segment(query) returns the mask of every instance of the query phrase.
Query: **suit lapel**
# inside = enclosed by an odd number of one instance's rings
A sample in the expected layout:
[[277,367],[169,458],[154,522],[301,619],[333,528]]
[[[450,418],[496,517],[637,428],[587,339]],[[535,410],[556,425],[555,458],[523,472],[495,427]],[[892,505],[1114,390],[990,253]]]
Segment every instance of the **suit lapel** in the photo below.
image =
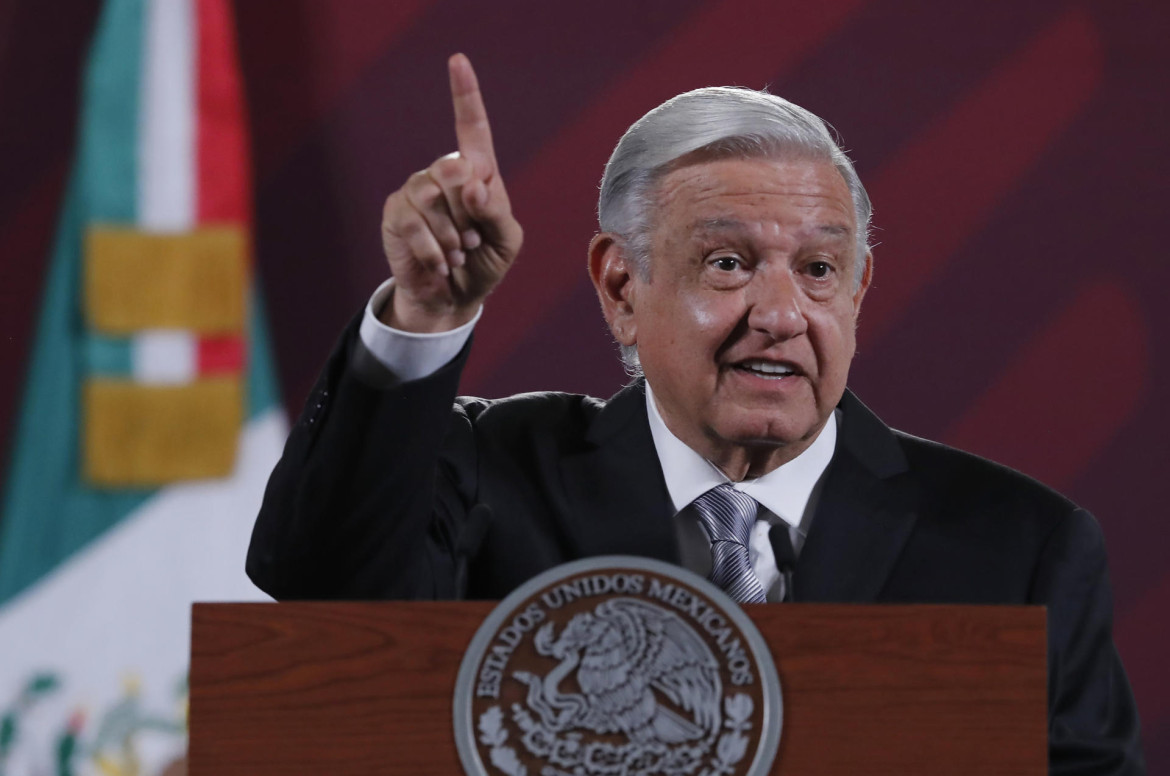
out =
[[[798,560],[794,584],[799,601],[873,601],[878,596],[915,524],[919,495],[907,473],[908,465],[893,432],[848,391],[840,404],[843,418],[837,445],[809,533]],[[562,459],[561,472],[573,515],[565,527],[580,555],[628,554],[680,563],[672,506],[649,428],[642,385],[638,382],[620,391],[598,414],[587,433],[585,449]]]
[[645,406],[645,392],[639,381],[625,388],[611,399],[594,420],[586,436],[586,447],[580,453],[568,456],[561,462],[561,473],[574,516],[565,526],[583,556],[621,554],[651,557],[674,563],[679,563],[679,551],[672,517],[674,512],[650,431]]
[[809,532],[798,560],[794,585],[798,601],[873,601],[878,596],[915,524],[919,494],[908,476],[906,459],[892,431],[848,391],[840,404],[843,418],[837,445]]

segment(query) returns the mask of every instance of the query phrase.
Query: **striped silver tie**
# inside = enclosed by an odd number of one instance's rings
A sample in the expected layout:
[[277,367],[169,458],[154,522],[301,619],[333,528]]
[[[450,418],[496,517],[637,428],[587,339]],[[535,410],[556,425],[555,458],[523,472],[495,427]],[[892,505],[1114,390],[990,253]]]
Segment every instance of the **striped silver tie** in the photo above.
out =
[[759,504],[752,498],[736,490],[727,482],[704,493],[692,503],[711,542],[713,564],[709,579],[739,603],[765,603],[765,593],[751,565],[748,544]]

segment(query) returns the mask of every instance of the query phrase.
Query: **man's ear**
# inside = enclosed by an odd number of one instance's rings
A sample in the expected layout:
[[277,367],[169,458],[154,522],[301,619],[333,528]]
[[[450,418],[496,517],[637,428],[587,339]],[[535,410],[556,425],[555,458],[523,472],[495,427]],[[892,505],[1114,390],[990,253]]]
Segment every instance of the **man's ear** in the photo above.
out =
[[871,250],[867,250],[864,257],[865,264],[860,282],[857,286],[853,294],[853,302],[855,321],[859,314],[862,301],[872,281],[873,271],[873,258]]
[[637,343],[637,335],[635,309],[635,289],[634,268],[630,262],[625,244],[621,237],[612,233],[602,232],[594,237],[590,244],[588,260],[590,276],[601,304],[604,317],[615,339],[622,345],[631,346]]

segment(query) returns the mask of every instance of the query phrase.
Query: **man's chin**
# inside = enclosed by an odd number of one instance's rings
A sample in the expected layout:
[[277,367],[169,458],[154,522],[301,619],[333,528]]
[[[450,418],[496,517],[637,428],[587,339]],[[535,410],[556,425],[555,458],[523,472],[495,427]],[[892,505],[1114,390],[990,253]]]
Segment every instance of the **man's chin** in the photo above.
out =
[[757,419],[746,419],[736,423],[728,423],[720,436],[727,443],[751,449],[780,449],[794,446],[806,446],[814,440],[824,425],[824,421],[818,418],[777,420],[774,416]]

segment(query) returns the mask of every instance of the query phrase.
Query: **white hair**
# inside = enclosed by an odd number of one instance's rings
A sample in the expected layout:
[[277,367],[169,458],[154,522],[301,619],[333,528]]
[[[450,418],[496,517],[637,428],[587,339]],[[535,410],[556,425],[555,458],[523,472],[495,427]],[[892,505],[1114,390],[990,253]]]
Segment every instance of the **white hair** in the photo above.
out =
[[[870,200],[851,162],[832,135],[827,124],[812,112],[768,92],[732,87],[707,87],[683,93],[654,108],[631,126],[617,144],[607,164],[601,183],[598,211],[600,230],[621,236],[636,273],[643,279],[649,278],[649,241],[657,184],[686,156],[700,153],[705,158],[793,157],[831,162],[843,178],[851,195],[857,226],[854,283],[858,287],[864,274],[872,211]],[[636,347],[622,347],[622,358],[631,373],[640,371]]]

